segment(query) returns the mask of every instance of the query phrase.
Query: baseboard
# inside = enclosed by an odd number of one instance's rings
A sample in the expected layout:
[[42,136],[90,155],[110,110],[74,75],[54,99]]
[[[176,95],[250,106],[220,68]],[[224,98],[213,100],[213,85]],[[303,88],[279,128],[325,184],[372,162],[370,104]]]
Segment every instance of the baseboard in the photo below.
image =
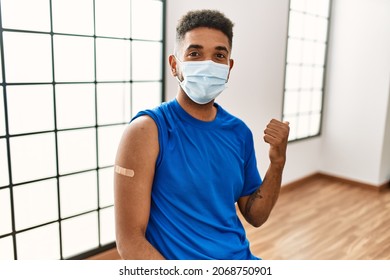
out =
[[380,192],[386,190],[389,185],[389,182],[386,183],[381,185],[377,185],[360,182],[355,180],[347,179],[345,178],[332,175],[323,173],[318,173],[321,178],[329,179],[334,180],[351,185],[358,187],[364,188]]
[[379,191],[381,191],[390,190],[390,181],[387,182],[379,186]]
[[311,181],[319,179],[326,179],[344,183],[351,185],[355,187],[359,187],[372,190],[374,191],[381,192],[390,189],[390,181],[380,185],[376,185],[370,184],[365,183],[354,180],[348,179],[341,177],[328,174],[320,172],[317,172],[302,178],[290,183],[286,184],[282,186],[282,190],[283,192],[290,191],[302,185],[303,184],[309,183]]
[[319,175],[319,173],[314,173],[309,175],[295,181],[291,182],[287,184],[282,185],[281,192],[286,192],[291,191],[298,187],[302,186],[302,185],[313,181],[317,179]]

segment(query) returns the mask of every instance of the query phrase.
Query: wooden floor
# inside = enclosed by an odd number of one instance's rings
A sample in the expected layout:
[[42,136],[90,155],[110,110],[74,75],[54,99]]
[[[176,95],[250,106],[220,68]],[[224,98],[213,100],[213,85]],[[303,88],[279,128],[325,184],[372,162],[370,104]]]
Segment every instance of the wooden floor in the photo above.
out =
[[251,243],[252,253],[264,259],[289,260],[342,260],[346,259],[355,260],[369,260],[390,259],[390,193],[389,189],[380,192],[325,178],[316,178],[296,188],[282,192],[276,205],[268,221],[261,227],[257,229],[245,224],[247,231],[247,236]]
[[[353,260],[390,259],[390,189],[380,192],[327,178],[315,177],[313,179],[295,188],[283,190],[275,207],[268,221],[261,228],[254,228],[243,221],[251,247],[253,253],[263,259],[276,260],[339,260],[348,259]],[[93,259],[119,259],[118,253],[114,250],[98,255]]]

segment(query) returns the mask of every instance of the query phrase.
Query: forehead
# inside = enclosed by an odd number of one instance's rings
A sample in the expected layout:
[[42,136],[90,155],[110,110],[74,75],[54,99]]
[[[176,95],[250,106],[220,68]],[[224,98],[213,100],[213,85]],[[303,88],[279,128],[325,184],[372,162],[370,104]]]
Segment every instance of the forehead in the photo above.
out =
[[184,50],[188,48],[188,46],[193,45],[199,45],[205,48],[209,48],[213,49],[216,47],[224,47],[229,50],[230,50],[228,37],[220,30],[204,27],[199,27],[194,29],[187,32],[184,37],[182,41],[181,46]]

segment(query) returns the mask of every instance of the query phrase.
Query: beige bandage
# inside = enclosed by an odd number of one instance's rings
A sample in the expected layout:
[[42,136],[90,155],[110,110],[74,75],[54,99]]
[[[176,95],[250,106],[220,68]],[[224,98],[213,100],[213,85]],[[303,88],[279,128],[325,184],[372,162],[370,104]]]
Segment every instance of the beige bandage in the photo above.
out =
[[129,177],[134,177],[135,173],[134,174],[134,170],[130,169],[128,169],[121,167],[117,165],[115,165],[115,172],[122,175]]

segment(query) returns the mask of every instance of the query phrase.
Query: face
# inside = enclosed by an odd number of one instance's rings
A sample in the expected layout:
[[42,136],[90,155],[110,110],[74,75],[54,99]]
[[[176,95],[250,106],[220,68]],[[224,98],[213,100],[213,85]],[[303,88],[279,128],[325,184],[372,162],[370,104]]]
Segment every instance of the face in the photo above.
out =
[[[198,61],[211,60],[218,63],[229,65],[231,70],[233,64],[233,60],[229,58],[231,50],[229,44],[228,37],[222,32],[218,30],[204,27],[199,27],[187,32],[181,43],[177,47],[177,51],[176,55],[179,60],[184,61]],[[175,56],[171,55],[169,59],[173,76],[178,76],[181,81],[183,79],[177,62]]]

